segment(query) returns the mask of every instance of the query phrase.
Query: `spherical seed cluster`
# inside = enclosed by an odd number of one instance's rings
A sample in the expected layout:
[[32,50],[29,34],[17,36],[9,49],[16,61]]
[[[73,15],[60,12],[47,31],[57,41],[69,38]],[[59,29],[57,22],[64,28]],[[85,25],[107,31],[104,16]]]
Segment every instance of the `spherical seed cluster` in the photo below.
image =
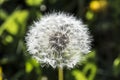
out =
[[60,32],[57,32],[53,35],[51,35],[49,41],[51,48],[55,49],[56,52],[61,53],[62,49],[63,51],[67,45],[68,42],[69,44],[69,36],[68,38],[67,34],[64,34]]
[[78,20],[74,17],[70,15],[62,13],[53,13],[42,17],[39,21],[35,22],[34,24],[29,30],[26,37],[26,43],[29,53],[32,54],[33,58],[34,58],[39,62],[42,64],[48,64],[52,66],[53,68],[60,67],[65,67],[72,68],[84,58],[83,54],[89,53],[90,49],[91,37],[89,36],[88,29],[80,20]]

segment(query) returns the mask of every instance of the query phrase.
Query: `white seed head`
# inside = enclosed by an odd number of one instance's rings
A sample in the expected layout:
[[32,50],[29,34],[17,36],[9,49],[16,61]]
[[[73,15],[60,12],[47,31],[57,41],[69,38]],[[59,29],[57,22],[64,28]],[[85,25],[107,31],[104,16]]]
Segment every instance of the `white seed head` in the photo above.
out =
[[42,64],[48,64],[52,66],[53,68],[60,67],[65,67],[72,68],[77,64],[84,58],[84,54],[89,53],[90,49],[91,38],[89,34],[87,26],[82,23],[81,20],[78,20],[74,17],[70,15],[63,13],[53,13],[42,17],[39,21],[35,22],[33,26],[32,25],[28,32],[26,37],[26,41],[27,49],[32,56],[39,62]]

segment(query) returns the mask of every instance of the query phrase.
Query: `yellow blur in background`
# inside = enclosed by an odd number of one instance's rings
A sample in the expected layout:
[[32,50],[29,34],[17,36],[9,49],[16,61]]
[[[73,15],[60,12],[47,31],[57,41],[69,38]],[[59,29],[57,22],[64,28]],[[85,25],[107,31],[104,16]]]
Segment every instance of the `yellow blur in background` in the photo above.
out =
[[0,80],[4,80],[2,78],[2,67],[0,65]]
[[107,5],[107,0],[93,0],[92,2],[91,0],[89,7],[91,10],[96,12],[106,9]]

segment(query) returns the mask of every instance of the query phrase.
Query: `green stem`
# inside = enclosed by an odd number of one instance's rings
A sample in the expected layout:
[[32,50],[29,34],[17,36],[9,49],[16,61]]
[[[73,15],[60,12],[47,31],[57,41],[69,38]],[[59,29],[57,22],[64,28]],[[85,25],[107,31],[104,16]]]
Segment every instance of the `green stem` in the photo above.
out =
[[59,67],[58,70],[58,80],[63,80],[63,69]]

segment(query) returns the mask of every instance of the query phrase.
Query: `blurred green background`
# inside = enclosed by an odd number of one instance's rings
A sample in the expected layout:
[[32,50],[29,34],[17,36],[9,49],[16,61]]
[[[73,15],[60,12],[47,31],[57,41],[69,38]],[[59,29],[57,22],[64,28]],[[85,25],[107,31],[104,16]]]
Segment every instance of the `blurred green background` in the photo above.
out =
[[92,52],[87,55],[86,56],[86,61],[82,62],[82,65],[77,66],[73,69],[68,69],[64,68],[64,80],[120,80],[120,0],[0,0],[0,80],[57,80],[57,69],[53,69],[49,66],[50,67],[41,67],[39,63],[38,63],[30,57],[26,50],[25,39],[26,32],[29,28],[29,26],[33,24],[32,23],[40,18],[46,13],[48,13],[54,11],[62,11],[67,12],[72,14],[78,18],[82,19],[84,23],[88,25],[88,29],[89,28],[94,40],[92,43]]

